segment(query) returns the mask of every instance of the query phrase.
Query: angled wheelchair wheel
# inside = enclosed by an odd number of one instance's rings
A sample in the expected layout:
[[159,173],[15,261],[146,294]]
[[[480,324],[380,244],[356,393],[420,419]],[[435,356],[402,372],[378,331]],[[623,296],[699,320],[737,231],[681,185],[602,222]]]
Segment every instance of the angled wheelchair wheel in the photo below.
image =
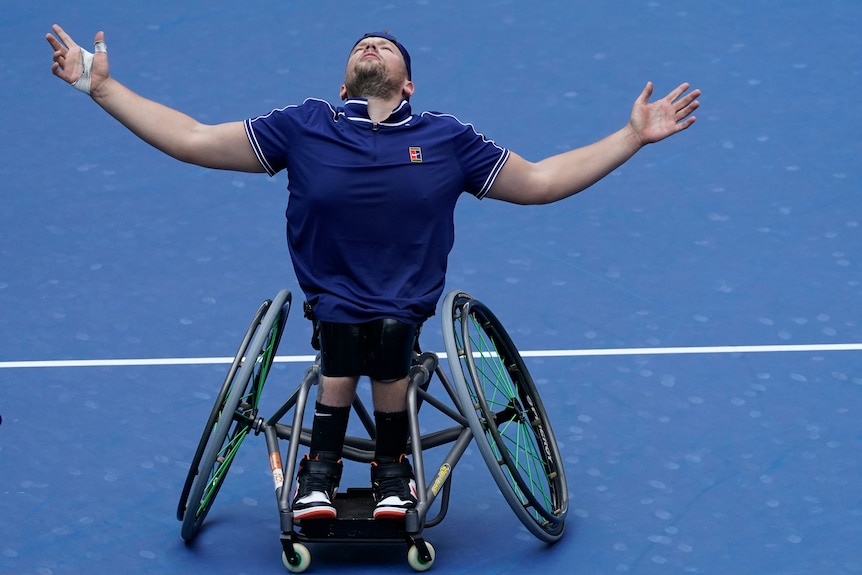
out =
[[290,308],[291,296],[289,291],[283,290],[272,300],[265,301],[257,311],[240,345],[208,419],[187,476],[178,506],[177,516],[182,522],[181,536],[189,542],[194,538],[208,513],[221,487],[239,448],[256,420],[261,393],[276,353]]
[[198,476],[203,455],[216,428],[216,424],[224,408],[229,393],[232,388],[237,372],[242,365],[251,340],[257,330],[260,323],[271,304],[271,299],[262,303],[251,322],[231,364],[204,428],[203,432],[189,468],[187,475],[180,497],[177,510],[177,519],[182,521],[185,515],[188,499],[194,480]]
[[480,452],[501,492],[524,526],[540,540],[551,543],[557,541],[563,534],[568,505],[568,491],[561,456],[546,412],[535,385],[517,349],[500,322],[487,306],[463,293],[453,292],[446,296],[443,306],[443,335],[448,360],[463,412],[468,421]]

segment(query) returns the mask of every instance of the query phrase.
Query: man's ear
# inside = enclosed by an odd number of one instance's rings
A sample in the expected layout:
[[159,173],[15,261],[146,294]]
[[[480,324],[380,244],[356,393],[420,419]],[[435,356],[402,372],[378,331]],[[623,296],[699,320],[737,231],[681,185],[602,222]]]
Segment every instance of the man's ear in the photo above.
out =
[[348,97],[347,90],[345,86],[346,85],[341,85],[339,92],[339,97],[340,95],[341,100],[346,100]]
[[404,85],[402,89],[402,97],[408,100],[414,94],[415,90],[415,86],[413,82],[408,80]]

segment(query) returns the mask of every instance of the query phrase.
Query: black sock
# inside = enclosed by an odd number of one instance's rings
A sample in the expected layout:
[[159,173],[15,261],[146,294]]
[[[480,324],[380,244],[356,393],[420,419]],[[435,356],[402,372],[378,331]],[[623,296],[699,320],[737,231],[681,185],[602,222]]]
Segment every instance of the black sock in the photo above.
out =
[[379,462],[393,462],[398,460],[402,454],[406,453],[409,434],[409,423],[407,411],[390,413],[375,411],[374,413],[377,433],[375,453],[375,460]]
[[310,458],[331,461],[338,461],[342,455],[344,440],[348,424],[351,408],[350,406],[342,407],[332,407],[316,402],[312,430],[310,453]]

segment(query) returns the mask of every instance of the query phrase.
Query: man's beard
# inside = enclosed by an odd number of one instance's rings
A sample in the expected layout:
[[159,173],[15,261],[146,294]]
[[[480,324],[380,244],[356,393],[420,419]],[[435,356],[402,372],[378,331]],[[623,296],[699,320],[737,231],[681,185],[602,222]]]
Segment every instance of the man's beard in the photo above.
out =
[[386,99],[398,94],[401,89],[401,82],[389,77],[386,66],[382,62],[375,65],[358,64],[345,80],[345,87],[349,97],[372,98],[379,98]]

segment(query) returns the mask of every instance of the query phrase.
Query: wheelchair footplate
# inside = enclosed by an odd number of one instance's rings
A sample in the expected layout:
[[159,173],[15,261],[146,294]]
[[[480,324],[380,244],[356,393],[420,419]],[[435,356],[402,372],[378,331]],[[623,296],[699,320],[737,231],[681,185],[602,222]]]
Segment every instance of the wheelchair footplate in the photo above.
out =
[[374,519],[372,515],[375,505],[371,488],[349,488],[344,492],[337,493],[333,501],[337,514],[336,519],[309,519],[298,522],[297,531],[301,538],[308,540],[387,540],[404,541],[407,535],[404,519]]

